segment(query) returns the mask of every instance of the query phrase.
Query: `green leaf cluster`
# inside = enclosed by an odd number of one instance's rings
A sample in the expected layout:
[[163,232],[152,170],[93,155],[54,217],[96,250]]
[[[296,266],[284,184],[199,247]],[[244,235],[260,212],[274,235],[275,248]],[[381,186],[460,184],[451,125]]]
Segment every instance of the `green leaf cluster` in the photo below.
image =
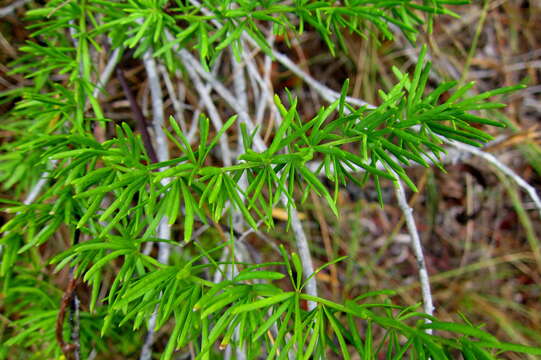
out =
[[[298,100],[291,95],[273,98],[282,121],[263,152],[254,146],[255,136],[240,122],[237,133],[245,149],[231,166],[221,166],[216,155],[218,142],[236,129],[237,115],[231,116],[220,129],[213,129],[205,114],[198,119],[198,143],[193,145],[172,116],[163,130],[176,149],[174,159],[152,164],[140,134],[134,132],[134,122],[115,123],[108,139],[99,142],[93,132],[113,121],[105,117],[94,92],[101,89],[95,54],[109,55],[108,47],[122,49],[134,59],[150,51],[172,71],[184,71],[175,52],[178,47],[197,51],[204,66],[212,64],[227,47],[240,58],[242,36],[251,37],[263,51],[273,54],[262,29],[267,26],[287,39],[310,29],[318,32],[333,54],[344,48],[342,34],[346,31],[366,37],[370,30],[392,39],[391,27],[396,26],[413,41],[420,27],[435,14],[452,14],[444,5],[457,5],[462,1],[365,0],[331,1],[225,1],[203,0],[200,5],[190,1],[140,0],[118,1],[90,0],[54,0],[27,12],[33,39],[20,49],[24,53],[13,65],[14,72],[28,78],[32,85],[0,94],[0,102],[17,100],[13,110],[1,117],[1,128],[12,137],[1,144],[0,181],[18,199],[40,180],[46,183],[34,202],[1,199],[10,218],[1,228],[0,306],[8,311],[1,317],[10,327],[1,333],[0,359],[15,349],[25,358],[58,358],[62,352],[55,340],[55,324],[63,292],[57,280],[68,270],[90,291],[81,312],[81,354],[111,351],[111,342],[122,357],[137,352],[141,345],[133,336],[143,337],[147,321],[156,313],[155,329],[169,335],[161,359],[171,359],[174,350],[192,348],[200,359],[218,358],[226,345],[243,349],[249,358],[275,358],[324,359],[329,357],[373,359],[385,355],[387,359],[414,358],[453,359],[459,354],[469,359],[492,359],[501,351],[541,354],[538,349],[500,342],[474,325],[442,322],[411,309],[393,305],[390,291],[378,291],[339,303],[303,293],[305,283],[328,265],[305,275],[299,256],[282,250],[281,262],[254,264],[234,262],[235,242],[231,225],[233,213],[239,213],[252,230],[275,226],[272,211],[284,197],[289,212],[313,193],[325,199],[336,216],[339,187],[350,181],[363,185],[373,180],[381,199],[381,179],[402,180],[412,189],[417,190],[403,167],[412,164],[441,166],[442,139],[479,146],[492,138],[480,126],[501,124],[482,117],[476,111],[501,107],[487,98],[519,90],[520,86],[499,89],[472,96],[467,93],[474,85],[445,82],[432,89],[428,82],[430,66],[424,47],[413,75],[392,69],[398,80],[389,92],[380,91],[380,105],[374,108],[353,106],[347,102],[348,81],[335,101],[319,110],[313,118],[305,120]],[[175,249],[170,264],[160,264],[152,254],[152,245],[167,243]],[[165,217],[180,241],[156,238],[156,229]],[[197,233],[206,224],[230,230],[231,238],[224,242],[213,230]],[[454,338],[427,334],[427,328],[456,334]],[[221,271],[222,281],[214,283],[208,279]],[[312,311],[305,310],[307,301],[317,304]],[[66,323],[64,334],[71,332]]]

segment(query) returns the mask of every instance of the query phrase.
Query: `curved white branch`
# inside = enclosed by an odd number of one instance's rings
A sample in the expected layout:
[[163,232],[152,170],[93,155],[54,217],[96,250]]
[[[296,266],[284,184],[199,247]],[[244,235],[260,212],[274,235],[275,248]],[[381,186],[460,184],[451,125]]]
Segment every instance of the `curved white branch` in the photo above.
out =
[[530,196],[541,216],[541,200],[534,187],[530,185],[510,168],[504,164],[492,154],[470,145],[452,141],[442,138],[443,141],[463,152],[465,152],[479,157],[490,163],[510,178]]
[[17,9],[24,6],[26,4],[30,2],[32,0],[18,0],[7,6],[2,8],[0,8],[0,18],[4,17],[9,15]]
[[[423,300],[424,310],[426,314],[433,315],[434,308],[433,303],[429,277],[424,257],[422,245],[413,215],[413,210],[408,203],[403,185],[397,174],[397,179],[395,182],[395,192],[399,206],[402,211],[405,218],[407,227],[411,238],[411,244],[413,252],[417,262]],[[427,332],[432,333],[429,329]]]

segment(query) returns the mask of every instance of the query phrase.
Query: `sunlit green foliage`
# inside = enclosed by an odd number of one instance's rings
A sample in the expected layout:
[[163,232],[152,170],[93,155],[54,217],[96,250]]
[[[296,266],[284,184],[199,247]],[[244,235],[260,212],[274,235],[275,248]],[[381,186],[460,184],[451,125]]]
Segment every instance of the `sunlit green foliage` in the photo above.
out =
[[[489,97],[513,91],[520,87],[504,88],[469,97],[470,84],[443,83],[433,90],[426,90],[430,65],[425,59],[424,47],[413,75],[394,70],[398,82],[388,93],[380,91],[381,103],[377,108],[355,107],[346,102],[347,81],[338,99],[307,120],[300,114],[298,101],[290,95],[284,103],[277,95],[274,102],[283,120],[265,152],[254,150],[253,137],[243,126],[242,139],[246,150],[231,167],[207,165],[220,138],[233,129],[238,116],[231,117],[221,129],[211,132],[208,117],[200,116],[198,145],[191,145],[173,117],[165,129],[179,156],[162,163],[151,163],[143,142],[128,123],[116,124],[114,136],[102,142],[97,141],[92,130],[109,122],[93,94],[99,77],[90,52],[109,52],[108,48],[134,49],[133,57],[139,57],[149,49],[172,70],[184,70],[175,52],[178,47],[197,51],[205,67],[229,46],[240,57],[242,36],[252,37],[265,53],[272,53],[261,26],[272,26],[276,34],[288,37],[315,28],[334,55],[343,49],[343,31],[367,36],[366,24],[386,38],[393,39],[392,24],[414,41],[419,28],[435,14],[453,14],[444,5],[463,3],[459,1],[374,0],[370,1],[202,1],[202,7],[190,1],[149,1],[57,0],[28,12],[34,39],[20,50],[25,54],[11,67],[32,81],[33,85],[1,95],[6,99],[18,99],[14,109],[2,119],[2,128],[14,135],[2,148],[0,175],[3,189],[12,191],[19,200],[44,173],[48,183],[32,204],[4,199],[5,210],[13,216],[1,229],[1,300],[10,329],[1,334],[0,359],[16,349],[21,358],[57,358],[62,354],[53,334],[62,292],[53,277],[68,268],[92,290],[81,314],[81,352],[86,357],[91,351],[108,352],[112,343],[119,354],[133,354],[141,344],[133,341],[157,308],[156,328],[170,335],[161,359],[170,359],[175,350],[192,346],[199,359],[220,358],[220,350],[229,344],[243,349],[248,357],[322,359],[334,355],[348,360],[355,353],[363,359],[386,358],[453,359],[459,352],[467,359],[492,359],[499,350],[541,354],[538,349],[502,343],[474,325],[442,322],[416,311],[418,307],[404,308],[390,303],[391,291],[377,291],[339,303],[305,294],[302,266],[297,255],[283,252],[281,262],[261,264],[226,263],[241,270],[237,275],[217,283],[210,282],[208,274],[219,270],[221,252],[236,245],[208,235],[206,241],[192,238],[199,223],[228,224],[233,208],[239,211],[250,228],[274,227],[272,210],[284,194],[289,201],[289,210],[313,192],[324,198],[336,215],[338,186],[352,180],[361,185],[373,179],[380,195],[379,179],[401,179],[413,190],[417,189],[402,167],[413,162],[424,166],[439,165],[443,138],[478,146],[492,138],[477,125],[501,125],[497,122],[474,115],[471,111],[504,106],[486,101]],[[165,241],[180,250],[166,266],[143,252],[145,244]],[[156,238],[156,228],[163,217],[181,228],[183,242]],[[444,330],[457,336],[427,335],[426,329]],[[373,337],[376,328],[387,334],[379,343]],[[315,158],[322,161],[316,172],[307,165]],[[306,300],[318,304],[312,312],[304,309]],[[320,172],[333,184],[332,191],[322,182]],[[244,176],[249,184],[243,191],[237,183]],[[74,244],[76,230],[87,240]],[[353,174],[358,167],[365,170],[363,177]],[[48,252],[38,251],[46,244]]]

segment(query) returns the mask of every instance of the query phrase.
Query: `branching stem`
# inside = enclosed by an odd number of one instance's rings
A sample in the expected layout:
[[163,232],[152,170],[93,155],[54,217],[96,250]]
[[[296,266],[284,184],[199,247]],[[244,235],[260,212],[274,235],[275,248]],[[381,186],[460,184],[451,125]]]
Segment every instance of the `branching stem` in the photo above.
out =
[[[254,131],[255,127],[248,114],[247,109],[242,106],[228,89],[210,73],[204,70],[197,60],[185,49],[178,49],[178,53],[185,66],[190,66],[199,73],[200,76],[209,82],[217,93],[234,109],[239,113],[240,121],[244,121],[250,133]],[[309,251],[309,247],[306,236],[302,228],[300,220],[296,211],[291,212],[292,220],[292,226],[296,239],[300,257],[305,267],[305,278],[314,272],[313,262]],[[263,141],[259,133],[255,133],[254,142],[255,148],[259,151],[264,151],[268,148]],[[316,278],[312,277],[306,287],[308,295],[317,296],[317,289]],[[281,197],[284,206],[289,206],[287,198]],[[291,210],[295,210],[293,206]]]

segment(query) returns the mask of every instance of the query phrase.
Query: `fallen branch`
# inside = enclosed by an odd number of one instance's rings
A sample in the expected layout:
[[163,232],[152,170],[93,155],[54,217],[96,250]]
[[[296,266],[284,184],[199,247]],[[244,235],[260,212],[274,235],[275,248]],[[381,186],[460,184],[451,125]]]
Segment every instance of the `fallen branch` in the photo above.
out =
[[[207,72],[203,68],[190,52],[184,49],[178,49],[178,53],[185,66],[189,66],[193,69],[212,86],[217,93],[234,109],[238,112],[240,121],[244,121],[250,133],[254,131],[255,127],[248,114],[246,109],[236,99],[233,95],[221,82],[217,80],[213,74]],[[303,263],[306,279],[314,272],[313,263],[310,255],[308,242],[297,213],[292,206],[291,217],[292,215],[292,224],[296,224],[292,228],[296,238],[299,255]],[[315,277],[311,277],[306,287],[308,295],[317,296],[317,285]],[[254,137],[254,142],[255,148],[259,151],[265,151],[267,147],[258,132]],[[287,198],[281,197],[284,206],[288,206]],[[309,308],[313,308],[316,304],[309,304]]]
[[[157,160],[161,162],[169,160],[169,153],[167,139],[163,128],[165,124],[163,112],[163,98],[156,63],[150,50],[144,54],[143,59],[145,69],[147,73],[151,95],[153,120],[152,122],[155,138]],[[157,314],[157,307],[150,318],[148,324],[148,332],[140,356],[140,360],[150,360],[152,355],[152,347],[154,340],[155,327]],[[168,219],[165,215],[158,224],[157,237],[163,239],[171,239],[171,229],[168,223]],[[159,242],[158,261],[163,264],[168,264],[170,255],[170,244],[163,242]],[[167,185],[170,180],[167,177],[160,182],[163,186]]]
[[541,217],[541,200],[534,187],[530,185],[510,168],[504,164],[492,154],[470,145],[447,140],[442,138],[446,143],[458,149],[463,152],[471,154],[479,157],[490,163],[506,175],[525,191],[529,194],[534,203]]
[[[397,179],[395,182],[395,192],[399,206],[403,213],[411,239],[411,244],[415,258],[416,258],[421,286],[424,310],[426,314],[433,315],[434,306],[433,305],[432,295],[430,287],[430,281],[424,257],[422,245],[413,214],[413,210],[408,203],[403,185],[397,174]],[[433,333],[430,329],[426,333]]]
[[99,96],[100,92],[105,86],[112,75],[112,74],[120,59],[120,55],[122,54],[122,49],[117,47],[112,53],[101,75],[100,76],[98,81],[92,94],[93,97],[96,98]]
[[[200,97],[200,101],[207,110],[207,113],[213,125],[217,131],[223,127],[223,122],[219,113],[210,96],[210,88],[204,85],[196,70],[193,68],[192,64],[187,62],[185,65],[188,71],[187,72],[196,90]],[[219,144],[222,155],[224,166],[230,166],[232,163],[232,153],[226,138],[222,136],[219,140]]]
[[18,0],[7,6],[2,8],[0,8],[0,18],[5,17],[11,14],[17,10],[19,8],[30,2],[32,0]]

